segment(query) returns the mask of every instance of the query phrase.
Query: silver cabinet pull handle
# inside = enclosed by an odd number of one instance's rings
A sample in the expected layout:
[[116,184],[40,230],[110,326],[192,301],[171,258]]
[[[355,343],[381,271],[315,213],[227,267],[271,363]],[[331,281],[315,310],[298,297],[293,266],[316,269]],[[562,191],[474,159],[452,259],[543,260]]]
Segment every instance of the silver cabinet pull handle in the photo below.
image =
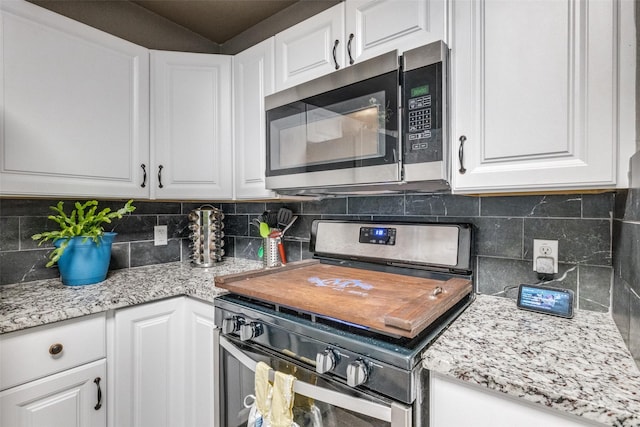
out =
[[336,52],[337,52],[337,48],[339,44],[339,40],[336,39],[334,43],[333,52],[333,57],[335,65],[335,69],[338,70],[340,67],[337,61]]
[[141,167],[143,172],[143,182],[141,183],[141,187],[144,188],[146,187],[146,183],[147,177],[146,167],[144,163],[140,165],[142,166]]
[[463,135],[459,138],[460,144],[458,155],[460,164],[459,172],[460,174],[464,174],[466,173],[466,169],[463,162],[464,156],[464,144],[466,140],[466,136]]
[[99,410],[101,408],[102,404],[101,402],[102,398],[102,393],[100,385],[101,378],[97,376],[94,380],[95,385],[96,383],[97,389],[97,403],[94,408],[95,410]]
[[159,188],[163,188],[162,180],[161,175],[163,167],[163,165],[159,165],[158,172],[158,178]]
[[349,58],[349,64],[352,65],[353,65],[355,61],[354,60],[352,56],[351,48],[352,42],[355,36],[352,32],[349,36],[349,39],[347,45],[347,50]]

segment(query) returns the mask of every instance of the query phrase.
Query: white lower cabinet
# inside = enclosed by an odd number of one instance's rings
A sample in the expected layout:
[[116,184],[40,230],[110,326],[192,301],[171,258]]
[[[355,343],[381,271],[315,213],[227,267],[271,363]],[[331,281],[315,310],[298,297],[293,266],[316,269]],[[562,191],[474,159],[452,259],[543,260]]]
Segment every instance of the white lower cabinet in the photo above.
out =
[[0,392],[0,425],[8,427],[106,427],[106,392],[104,382],[106,378],[106,363],[105,358],[97,361]]
[[186,324],[185,365],[186,369],[185,376],[185,426],[194,427],[213,427],[215,422],[215,409],[216,389],[215,384],[217,380],[214,370],[214,353],[215,349],[214,336],[214,306],[187,297]]
[[572,427],[600,425],[596,423],[590,423],[577,417],[559,412],[496,392],[436,374],[432,373],[430,380],[430,427],[459,427],[463,426],[486,427],[537,427],[541,426],[550,427]]
[[99,314],[0,335],[0,426],[7,427],[105,427],[107,422],[106,391],[107,393],[105,334],[105,314]]
[[113,382],[113,410],[110,414],[109,425],[113,427],[125,426],[136,427],[211,426],[214,418],[213,331],[213,306],[183,297],[169,299],[127,308],[115,311],[110,354],[110,378]]
[[184,371],[184,298],[175,298],[153,303],[139,305],[119,310],[115,314],[115,339],[113,343],[113,354],[109,355],[113,376],[113,395],[114,413],[113,426],[147,427],[167,427],[184,425]]

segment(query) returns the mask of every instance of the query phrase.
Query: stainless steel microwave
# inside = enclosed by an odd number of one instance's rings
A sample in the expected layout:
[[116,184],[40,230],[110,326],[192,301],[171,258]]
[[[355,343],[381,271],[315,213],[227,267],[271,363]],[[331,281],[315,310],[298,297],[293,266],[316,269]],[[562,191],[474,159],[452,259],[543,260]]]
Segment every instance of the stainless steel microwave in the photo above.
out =
[[400,56],[396,50],[266,97],[266,187],[280,193],[292,195],[319,194],[351,194],[409,190],[435,192],[449,189],[449,150],[447,126],[447,101],[448,47],[441,40],[406,52]]

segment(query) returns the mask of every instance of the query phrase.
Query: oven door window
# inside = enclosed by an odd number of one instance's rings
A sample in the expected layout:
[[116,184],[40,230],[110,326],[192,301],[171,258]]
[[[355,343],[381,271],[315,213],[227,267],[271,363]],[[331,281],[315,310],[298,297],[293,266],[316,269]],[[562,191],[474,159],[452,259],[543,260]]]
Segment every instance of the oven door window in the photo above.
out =
[[267,175],[271,176],[396,163],[398,150],[398,73],[395,71],[322,94],[267,111]]
[[[245,407],[245,397],[254,394],[254,372],[237,359],[229,352],[221,347],[220,368],[221,425],[231,427],[247,426],[250,408]],[[294,421],[301,427],[396,427],[389,422],[384,421],[301,395],[296,394],[293,407]],[[387,406],[391,404],[388,400],[375,396],[367,395],[335,381],[323,379],[314,372],[296,363],[267,354],[253,346],[245,346],[239,343],[231,343],[234,347],[255,362],[262,361],[270,365],[273,369],[292,374],[300,381],[343,394],[345,399],[356,398]]]

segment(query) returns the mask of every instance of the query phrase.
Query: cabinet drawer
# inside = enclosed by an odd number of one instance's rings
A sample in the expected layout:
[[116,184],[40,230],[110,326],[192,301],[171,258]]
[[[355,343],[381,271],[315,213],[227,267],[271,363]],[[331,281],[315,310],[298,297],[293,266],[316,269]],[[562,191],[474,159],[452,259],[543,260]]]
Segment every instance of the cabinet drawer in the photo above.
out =
[[0,390],[2,390],[86,363],[106,357],[105,342],[105,314],[94,315],[70,320],[3,335],[0,336]]

